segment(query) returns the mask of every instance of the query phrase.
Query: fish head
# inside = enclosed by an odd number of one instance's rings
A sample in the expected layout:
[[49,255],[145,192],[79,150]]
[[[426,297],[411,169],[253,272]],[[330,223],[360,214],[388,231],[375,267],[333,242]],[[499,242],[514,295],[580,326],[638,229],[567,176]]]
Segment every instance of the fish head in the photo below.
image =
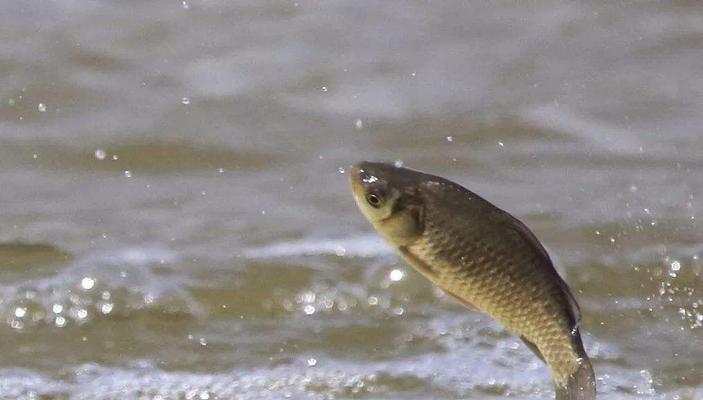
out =
[[360,162],[352,167],[350,175],[351,190],[357,205],[365,217],[384,238],[392,244],[399,246],[409,245],[422,235],[423,228],[423,205],[418,186],[423,174],[420,172],[385,163],[373,162]]

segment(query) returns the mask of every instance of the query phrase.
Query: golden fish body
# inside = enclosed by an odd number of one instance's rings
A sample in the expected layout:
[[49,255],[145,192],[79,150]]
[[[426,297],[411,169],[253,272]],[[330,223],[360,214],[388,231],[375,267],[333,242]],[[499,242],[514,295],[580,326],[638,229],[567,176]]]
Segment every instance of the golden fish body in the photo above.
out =
[[578,327],[580,316],[578,306],[567,286],[555,270],[546,251],[529,229],[518,220],[467,189],[443,178],[387,164],[365,162],[354,166],[351,175],[352,192],[359,207],[375,228],[401,255],[406,261],[450,295],[468,307],[485,312],[523,340],[550,368],[555,384],[557,399],[586,400],[595,398],[595,380],[590,362],[583,348]]

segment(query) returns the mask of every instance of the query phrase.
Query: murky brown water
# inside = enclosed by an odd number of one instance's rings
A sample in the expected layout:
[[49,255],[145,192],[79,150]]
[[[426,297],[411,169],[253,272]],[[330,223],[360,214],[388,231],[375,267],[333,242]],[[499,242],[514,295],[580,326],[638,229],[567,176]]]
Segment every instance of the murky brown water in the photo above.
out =
[[552,398],[548,374],[531,353],[487,317],[467,311],[449,301],[405,265],[373,234],[349,197],[344,168],[361,159],[395,160],[457,180],[525,220],[548,246],[582,304],[586,345],[594,359],[602,399],[703,399],[703,238],[699,221],[703,213],[703,9],[697,2],[593,4],[552,2],[197,1],[28,1],[4,3],[0,16],[0,399],[363,399]]

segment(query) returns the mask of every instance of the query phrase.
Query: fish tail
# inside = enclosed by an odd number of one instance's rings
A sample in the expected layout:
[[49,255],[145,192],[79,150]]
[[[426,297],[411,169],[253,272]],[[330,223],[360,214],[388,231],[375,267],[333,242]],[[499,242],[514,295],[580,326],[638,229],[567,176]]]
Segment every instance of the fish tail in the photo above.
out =
[[556,396],[556,400],[592,400],[596,399],[596,385],[594,372],[590,361],[584,351],[579,367],[575,372],[569,376],[565,385],[555,385]]

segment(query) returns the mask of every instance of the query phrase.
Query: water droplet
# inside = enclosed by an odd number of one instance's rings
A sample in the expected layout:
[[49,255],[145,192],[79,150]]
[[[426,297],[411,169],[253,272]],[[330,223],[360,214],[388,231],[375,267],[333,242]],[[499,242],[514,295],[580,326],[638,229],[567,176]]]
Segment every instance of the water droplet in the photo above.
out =
[[181,99],[181,103],[184,105],[189,105],[191,101],[189,97],[184,97]]
[[94,153],[96,159],[100,160],[104,160],[106,156],[106,154],[104,150],[102,149],[96,149]]
[[132,176],[132,172],[128,170],[125,170],[124,172],[124,176],[127,178],[131,178]]
[[37,107],[38,111],[43,113],[47,111],[47,107],[46,104],[42,103],[39,103]]
[[389,279],[392,281],[396,282],[402,280],[404,276],[405,275],[403,271],[399,269],[393,269],[389,274]]
[[88,277],[84,277],[81,281],[81,287],[85,290],[89,290],[93,288],[95,283],[95,279]]
[[356,119],[354,123],[355,128],[358,130],[362,129],[363,127],[363,121],[360,119]]
[[314,367],[317,363],[317,360],[314,358],[309,358],[307,361],[307,365],[310,367]]

